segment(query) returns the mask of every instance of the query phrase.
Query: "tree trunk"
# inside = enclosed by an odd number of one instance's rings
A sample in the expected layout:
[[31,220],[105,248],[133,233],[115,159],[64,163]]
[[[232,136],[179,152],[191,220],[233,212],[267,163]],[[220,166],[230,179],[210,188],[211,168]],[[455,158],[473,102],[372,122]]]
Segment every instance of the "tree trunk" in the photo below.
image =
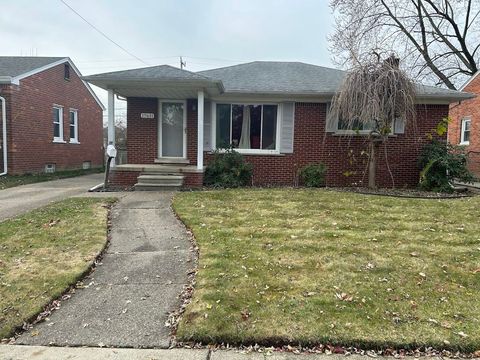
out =
[[372,139],[370,142],[369,167],[368,165],[368,188],[373,189],[377,188],[376,187],[376,180],[375,182],[376,174],[376,160],[375,147],[375,143]]

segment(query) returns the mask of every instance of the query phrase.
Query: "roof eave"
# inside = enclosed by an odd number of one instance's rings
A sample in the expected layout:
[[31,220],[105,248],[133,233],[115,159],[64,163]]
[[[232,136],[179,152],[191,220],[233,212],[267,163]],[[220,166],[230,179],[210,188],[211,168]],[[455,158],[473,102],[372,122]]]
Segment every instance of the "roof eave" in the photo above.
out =
[[81,79],[105,90],[115,89],[117,87],[124,87],[130,84],[137,86],[140,84],[144,84],[150,86],[173,86],[177,85],[197,87],[203,88],[209,85],[215,85],[217,88],[220,94],[225,92],[224,86],[221,80],[207,79],[209,78],[201,79],[193,79],[173,78],[157,79],[134,77],[129,77],[117,79],[113,79],[106,77],[104,78],[96,76],[85,76]]
[[[310,97],[314,97],[329,98],[333,97],[336,93],[331,91],[327,92],[309,91],[298,92],[286,91],[257,91],[235,90],[227,90],[224,95],[233,95],[244,96],[255,95],[278,96],[289,96]],[[447,95],[421,94],[417,95],[415,101],[417,104],[423,101],[435,101],[435,102],[448,104],[460,101],[468,100],[477,96],[470,93],[460,93],[457,95]]]
[[430,94],[422,95],[418,95],[416,98],[416,103],[420,103],[418,102],[423,100],[430,101],[435,101],[449,104],[463,101],[472,99],[476,97],[476,95],[469,93],[460,93],[456,95],[434,95]]
[[12,82],[12,77],[10,76],[0,76],[0,84],[11,84]]
[[[24,79],[28,77],[44,71],[64,63],[68,62],[71,67],[78,76],[82,79],[82,76],[79,70],[68,56],[64,58],[59,58],[59,60],[55,61],[43,66],[39,67],[27,72],[17,75],[13,77],[0,77],[0,83],[7,84],[11,84],[20,85],[20,80]],[[88,84],[84,81],[82,81],[85,86],[94,99],[101,108],[103,110],[107,110],[103,104],[95,93]]]

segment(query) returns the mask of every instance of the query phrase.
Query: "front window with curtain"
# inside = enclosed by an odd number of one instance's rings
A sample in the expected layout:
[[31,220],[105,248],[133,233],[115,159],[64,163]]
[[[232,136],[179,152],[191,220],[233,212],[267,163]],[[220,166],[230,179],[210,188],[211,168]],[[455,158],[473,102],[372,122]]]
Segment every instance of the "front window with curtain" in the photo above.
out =
[[217,104],[216,109],[216,148],[225,148],[231,146],[236,149],[253,150],[266,150],[275,151],[277,148],[277,124],[278,106],[269,104]]

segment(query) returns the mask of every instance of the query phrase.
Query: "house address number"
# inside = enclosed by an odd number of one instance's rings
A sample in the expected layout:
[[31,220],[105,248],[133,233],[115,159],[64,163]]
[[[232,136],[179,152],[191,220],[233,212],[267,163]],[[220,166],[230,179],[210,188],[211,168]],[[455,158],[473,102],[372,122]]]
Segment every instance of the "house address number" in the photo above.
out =
[[154,113],[141,113],[141,118],[148,119],[153,119],[154,117]]

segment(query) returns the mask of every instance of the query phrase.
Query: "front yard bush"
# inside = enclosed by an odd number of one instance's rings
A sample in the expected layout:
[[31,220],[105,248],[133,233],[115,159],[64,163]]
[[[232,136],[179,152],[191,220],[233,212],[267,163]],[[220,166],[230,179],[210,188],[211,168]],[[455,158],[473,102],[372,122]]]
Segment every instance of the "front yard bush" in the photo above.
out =
[[302,184],[307,187],[321,187],[325,185],[325,178],[327,167],[322,163],[318,164],[311,164],[307,165],[300,169],[299,173]]
[[435,139],[423,147],[419,160],[419,164],[422,169],[420,176],[420,186],[423,190],[442,192],[453,192],[452,183],[454,179],[464,182],[471,182],[476,179],[469,171],[466,166],[467,160],[467,156],[464,148],[439,141]]
[[253,168],[251,164],[245,162],[243,156],[232,148],[228,148],[226,149],[217,149],[214,153],[212,161],[210,161],[206,169],[204,177],[204,185],[221,188],[235,188],[250,185]]

